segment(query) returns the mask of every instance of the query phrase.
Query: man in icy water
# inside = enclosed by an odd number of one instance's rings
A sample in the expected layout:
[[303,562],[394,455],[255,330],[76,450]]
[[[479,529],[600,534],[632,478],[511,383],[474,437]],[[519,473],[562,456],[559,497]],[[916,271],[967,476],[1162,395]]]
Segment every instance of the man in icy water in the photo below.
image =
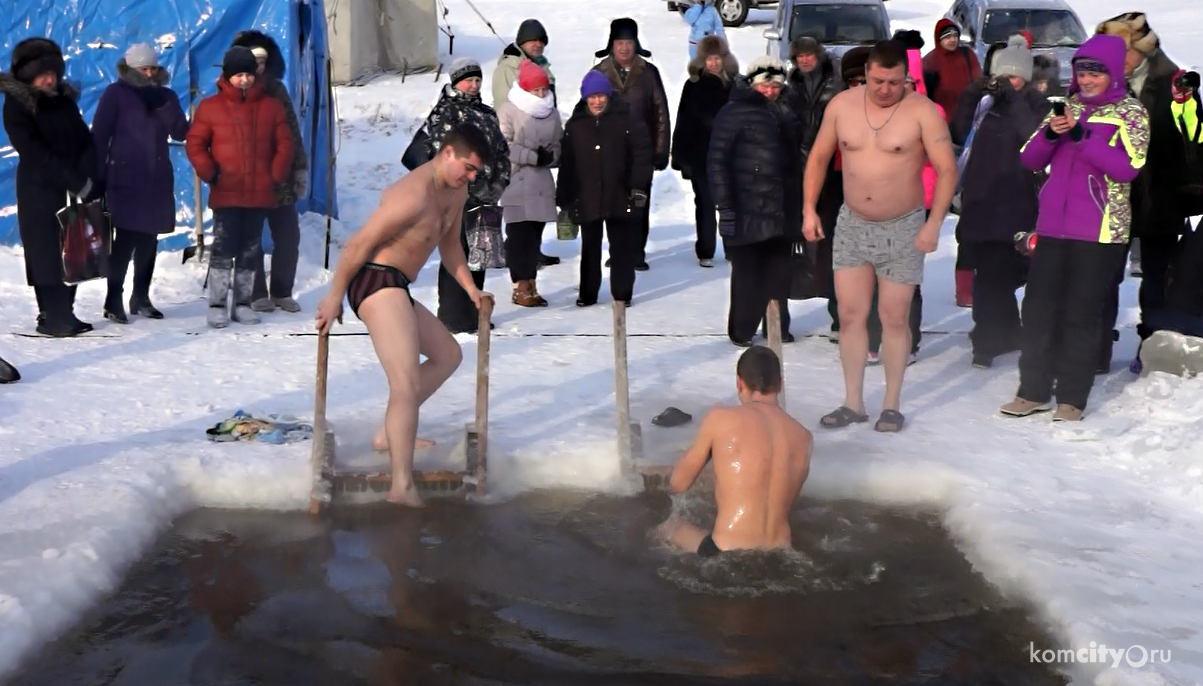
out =
[[389,451],[392,468],[392,483],[388,501],[419,508],[423,504],[413,481],[412,472],[419,408],[451,375],[463,360],[460,346],[445,326],[409,293],[409,288],[437,245],[442,262],[479,309],[483,293],[476,288],[460,242],[461,220],[470,181],[489,163],[489,141],[479,129],[466,125],[447,134],[437,155],[383,191],[378,209],[344,246],[327,294],[317,308],[316,327],[326,334],[337,318],[341,323],[344,294],[353,312],[364,322],[388,380],[389,394],[384,423],[373,440],[373,448]]
[[673,515],[658,528],[657,533],[675,547],[707,558],[733,549],[767,549],[791,547],[791,535],[787,516],[807,477],[813,446],[812,434],[777,404],[782,382],[781,364],[775,353],[765,346],[752,346],[738,360],[736,385],[741,405],[734,407],[715,406],[702,421],[697,437],[676,466],[671,476],[670,491],[676,495],[689,489],[708,461],[713,460],[717,514],[713,532],[707,533]]

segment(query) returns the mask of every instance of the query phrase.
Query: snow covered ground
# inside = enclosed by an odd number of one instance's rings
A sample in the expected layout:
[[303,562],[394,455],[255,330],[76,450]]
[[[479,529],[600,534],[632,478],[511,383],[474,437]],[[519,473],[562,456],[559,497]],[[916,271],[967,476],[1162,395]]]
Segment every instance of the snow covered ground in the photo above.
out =
[[[904,401],[909,427],[900,435],[880,436],[866,426],[830,433],[816,423],[842,399],[837,347],[818,336],[830,325],[821,302],[791,303],[798,342],[785,347],[788,409],[817,432],[816,461],[804,496],[937,505],[945,510],[947,526],[971,561],[998,586],[1026,597],[1081,659],[1096,647],[1169,651],[1170,662],[1137,666],[1142,650],[1064,666],[1077,684],[1203,684],[1203,588],[1197,573],[1203,566],[1203,456],[1189,448],[1203,433],[1203,381],[1155,375],[1140,381],[1123,369],[1135,351],[1135,281],[1125,283],[1115,372],[1099,378],[1085,423],[1061,429],[1043,419],[1003,419],[996,410],[1016,389],[1015,355],[986,372],[969,367],[969,312],[953,307],[953,221],[949,220],[939,251],[928,260],[924,320],[925,335],[919,362],[908,370]],[[36,308],[24,281],[20,250],[0,249],[0,354],[18,366],[25,379],[0,391],[0,680],[117,583],[128,566],[174,516],[198,505],[292,509],[306,504],[309,443],[282,446],[209,443],[203,430],[240,408],[305,416],[311,412],[315,345],[311,316],[329,275],[321,268],[325,219],[304,219],[303,261],[296,282],[303,314],[273,313],[259,326],[206,331],[199,267],[163,253],[152,296],[168,318],[120,327],[101,320],[102,284],[83,285],[76,312],[97,326],[97,337],[52,341],[13,335],[32,330]],[[540,289],[552,304],[542,310],[511,306],[507,274],[489,273],[488,288],[498,296],[492,357],[491,482],[503,495],[544,486],[618,490],[609,299],[586,311],[574,307],[577,245],[556,242],[550,226],[544,250],[566,260],[540,273]],[[649,272],[640,274],[629,318],[633,416],[642,422],[649,459],[670,463],[691,438],[691,429],[653,428],[650,418],[670,404],[699,416],[715,401],[733,402],[736,349],[726,341],[727,265],[701,270],[693,257],[689,185],[667,171],[656,179]],[[399,156],[447,77],[383,77],[363,87],[340,89],[339,189],[344,222],[334,222],[336,244],[371,213],[380,189],[404,173]],[[577,84],[605,42],[610,18],[632,15],[663,74],[674,113],[685,71],[687,27],[658,0],[616,0],[589,12],[556,0],[476,0],[481,11],[506,37],[529,15],[545,22],[565,116],[575,102]],[[368,462],[370,433],[382,416],[386,386],[366,336],[342,336],[331,341],[329,407],[342,458]],[[1152,0],[1137,8],[1106,1],[1076,6],[1087,26],[1121,11],[1143,9],[1171,55],[1183,63],[1198,63],[1201,32],[1190,3]],[[422,411],[421,432],[450,447],[473,408],[474,338],[462,336],[467,364]],[[461,0],[448,0],[457,54],[472,54],[484,63],[486,89],[501,43]],[[918,28],[927,36],[946,5],[924,0],[889,0],[894,28]],[[742,64],[763,51],[768,12],[754,12],[749,25],[728,32]],[[421,273],[414,295],[434,310],[435,265]],[[882,371],[872,367],[866,378],[871,412],[881,403]],[[339,333],[364,332],[351,313]],[[447,457],[445,449],[418,462],[431,467]]]

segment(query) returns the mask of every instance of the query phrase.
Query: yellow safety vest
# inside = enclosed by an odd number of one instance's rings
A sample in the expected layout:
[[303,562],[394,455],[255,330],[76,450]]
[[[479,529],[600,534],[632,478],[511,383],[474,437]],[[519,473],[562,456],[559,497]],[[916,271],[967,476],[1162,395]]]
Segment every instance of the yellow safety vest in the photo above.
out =
[[1198,144],[1203,142],[1203,129],[1200,125],[1200,119],[1199,115],[1200,103],[1198,93],[1195,96],[1183,103],[1171,102],[1171,110],[1175,123],[1183,134],[1188,142]]

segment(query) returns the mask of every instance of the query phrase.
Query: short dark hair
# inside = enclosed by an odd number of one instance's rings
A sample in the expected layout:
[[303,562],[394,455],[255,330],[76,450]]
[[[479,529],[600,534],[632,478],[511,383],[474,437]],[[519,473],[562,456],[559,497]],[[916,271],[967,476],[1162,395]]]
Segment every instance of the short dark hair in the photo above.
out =
[[866,65],[866,74],[871,66],[875,64],[885,69],[893,69],[901,66],[906,70],[908,63],[907,48],[903,43],[897,40],[886,40],[874,44],[869,54]]
[[737,363],[737,375],[751,392],[763,394],[779,393],[782,385],[782,374],[780,361],[776,354],[768,347],[756,345],[749,348],[741,355]]
[[484,165],[491,165],[491,147],[489,139],[479,128],[471,124],[461,124],[450,129],[443,137],[441,148],[451,147],[458,158],[465,158],[474,152]]

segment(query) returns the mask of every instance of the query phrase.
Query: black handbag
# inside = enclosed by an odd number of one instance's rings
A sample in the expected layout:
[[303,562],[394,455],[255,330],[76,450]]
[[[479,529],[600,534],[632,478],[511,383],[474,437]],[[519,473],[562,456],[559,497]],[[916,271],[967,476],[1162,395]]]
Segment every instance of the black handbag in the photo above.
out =
[[91,280],[108,278],[109,264],[113,235],[110,216],[102,198],[83,203],[68,192],[65,206],[56,213],[60,228],[60,238],[62,262],[62,279],[64,284],[73,286]]
[[[791,268],[790,300],[826,299],[830,296],[833,276],[829,251],[819,250],[820,242],[799,242],[794,244]],[[826,251],[826,260],[821,253]]]
[[430,137],[423,125],[415,131],[413,139],[403,154],[401,160],[403,164],[410,172],[430,161],[433,157],[429,152],[429,141]]

